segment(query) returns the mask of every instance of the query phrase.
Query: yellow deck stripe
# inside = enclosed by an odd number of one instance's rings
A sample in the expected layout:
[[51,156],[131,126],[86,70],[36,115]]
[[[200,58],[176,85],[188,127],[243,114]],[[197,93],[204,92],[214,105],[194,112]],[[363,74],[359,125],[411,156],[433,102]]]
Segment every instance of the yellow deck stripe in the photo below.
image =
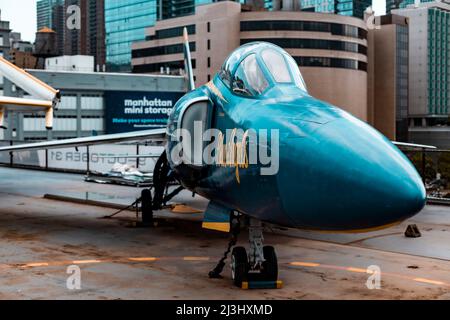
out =
[[292,262],[289,264],[296,266],[313,267],[317,267],[321,265],[318,263],[302,262]]
[[74,264],[93,264],[102,263],[102,261],[100,260],[75,260],[71,262]]
[[155,261],[158,259],[154,257],[143,257],[141,258],[128,258],[128,260],[138,262],[150,262]]
[[433,280],[422,278],[414,278],[413,280],[417,282],[421,282],[430,284],[439,285],[444,285],[446,284],[440,281]]
[[357,268],[351,267],[346,268],[347,271],[359,273],[367,273],[367,269]]
[[209,261],[209,257],[183,257],[183,260],[186,261]]
[[49,263],[48,263],[42,262],[44,263],[29,263],[24,265],[24,267],[40,267],[49,266]]

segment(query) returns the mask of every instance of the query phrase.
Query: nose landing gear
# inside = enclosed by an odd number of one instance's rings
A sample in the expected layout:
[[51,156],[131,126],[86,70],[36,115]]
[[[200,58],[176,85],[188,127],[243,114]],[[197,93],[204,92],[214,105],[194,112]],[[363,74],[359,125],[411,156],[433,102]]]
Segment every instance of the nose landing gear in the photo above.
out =
[[[273,289],[282,287],[282,282],[278,280],[278,263],[276,254],[273,246],[263,246],[263,226],[261,221],[254,219],[249,219],[249,254],[243,246],[235,246],[232,251],[231,256],[231,276],[234,284],[238,287],[245,289],[261,288],[262,289]],[[232,223],[232,236],[227,250],[215,269],[209,273],[210,278],[221,278],[220,274],[223,270],[225,260],[231,248],[236,244],[238,235],[240,230],[239,216],[233,216]]]
[[279,287],[282,283],[277,281],[278,279],[278,263],[276,254],[274,248],[271,246],[263,246],[263,227],[261,221],[254,219],[250,219],[249,232],[249,242],[250,246],[248,255],[244,247],[235,247],[233,250],[231,260],[231,272],[233,281],[236,286],[243,288],[248,288],[252,287],[256,288]]

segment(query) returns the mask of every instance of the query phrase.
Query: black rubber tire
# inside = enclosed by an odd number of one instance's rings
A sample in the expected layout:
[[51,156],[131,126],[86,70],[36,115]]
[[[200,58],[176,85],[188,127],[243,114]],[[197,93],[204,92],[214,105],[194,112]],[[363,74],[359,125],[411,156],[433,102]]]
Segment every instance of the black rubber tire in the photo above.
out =
[[242,282],[247,281],[248,267],[248,258],[246,250],[244,247],[234,247],[232,253],[231,257],[232,279],[235,285],[240,288],[242,287]]
[[262,267],[262,272],[261,272],[265,280],[270,281],[277,281],[278,279],[278,263],[277,258],[274,247],[270,246],[264,246],[263,251],[265,262],[263,262]]

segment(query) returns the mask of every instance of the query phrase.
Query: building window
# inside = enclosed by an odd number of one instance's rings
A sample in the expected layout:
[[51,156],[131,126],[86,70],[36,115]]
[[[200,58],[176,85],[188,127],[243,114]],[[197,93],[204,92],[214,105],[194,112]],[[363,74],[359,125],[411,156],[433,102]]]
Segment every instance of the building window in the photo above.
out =
[[[167,69],[165,68],[170,68],[170,70],[177,70],[184,69],[184,60],[179,60],[181,61],[175,61],[159,63],[137,65],[133,66],[133,72],[136,73],[160,73],[161,69],[162,68]],[[192,68],[196,70],[196,60],[192,58]]]
[[207,32],[210,33],[211,31],[211,26],[210,22],[207,22]]
[[339,68],[350,69],[363,71],[367,71],[367,63],[360,61],[351,59],[347,59],[326,57],[293,57],[297,64],[301,67],[318,67]]
[[211,81],[211,75],[208,74],[207,79],[208,82]]
[[209,38],[207,41],[207,50],[210,50],[211,48],[211,41]]
[[[132,50],[132,57],[134,58],[138,58],[154,56],[167,55],[174,54],[183,53],[184,49],[184,44],[172,44],[174,45],[169,45],[157,47],[153,47],[141,49]],[[196,51],[196,43],[194,42],[190,42],[189,45],[191,53]]]
[[325,50],[344,51],[358,53],[366,55],[367,53],[367,46],[351,42],[336,40],[314,39],[286,38],[255,38],[253,39],[241,39],[241,45],[257,41],[265,41],[270,42],[283,48],[300,49],[316,49]]
[[292,21],[286,20],[268,20],[264,21],[242,21],[240,25],[241,32],[250,31],[269,31],[273,30],[288,31],[298,31],[321,32],[331,33],[333,35],[338,35],[363,39],[367,39],[367,30],[354,26],[343,24],[322,22],[293,20]]
[[207,67],[210,68],[211,66],[211,59],[209,56],[207,59]]
[[[181,37],[183,34],[184,26],[182,27],[176,27],[167,29],[157,30],[156,29],[155,35],[151,36],[147,36],[146,39],[147,41],[152,40],[163,39],[177,37]],[[195,34],[196,33],[196,29],[195,25],[188,25],[184,27],[186,27],[189,35]]]

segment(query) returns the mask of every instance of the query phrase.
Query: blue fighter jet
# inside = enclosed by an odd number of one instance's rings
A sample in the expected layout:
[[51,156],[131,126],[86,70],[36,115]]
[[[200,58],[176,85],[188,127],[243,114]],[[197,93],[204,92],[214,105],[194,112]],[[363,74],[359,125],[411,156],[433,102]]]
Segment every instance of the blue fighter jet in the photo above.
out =
[[[185,60],[189,91],[175,106],[169,118],[167,128],[119,134],[55,141],[0,148],[2,152],[81,146],[124,141],[165,141],[166,149],[157,162],[154,173],[154,192],[143,191],[143,199],[150,199],[149,211],[160,210],[182,187],[204,197],[210,201],[204,216],[203,227],[226,232],[236,236],[243,224],[249,228],[249,250],[235,245],[235,236],[229,247],[234,246],[231,257],[232,279],[240,287],[253,273],[268,281],[276,281],[278,277],[277,257],[273,247],[263,245],[263,226],[268,223],[293,228],[338,232],[361,232],[385,228],[399,223],[421,211],[425,204],[426,194],[421,178],[409,160],[393,143],[369,125],[337,107],[312,97],[293,58],[282,48],[266,42],[254,42],[242,46],[231,53],[216,76],[205,85],[195,89],[186,30],[184,36]],[[164,193],[170,180],[175,180],[182,186],[170,194]],[[223,260],[209,276],[217,277],[223,268]]]

